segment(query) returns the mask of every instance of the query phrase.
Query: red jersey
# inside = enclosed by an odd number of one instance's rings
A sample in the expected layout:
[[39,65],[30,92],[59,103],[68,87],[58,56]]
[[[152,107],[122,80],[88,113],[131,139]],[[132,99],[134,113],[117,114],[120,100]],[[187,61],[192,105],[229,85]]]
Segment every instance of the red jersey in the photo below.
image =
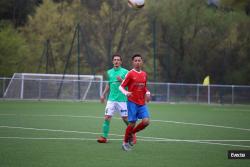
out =
[[144,105],[145,103],[145,96],[146,92],[148,92],[146,85],[147,80],[147,76],[146,72],[142,71],[138,72],[136,70],[132,69],[127,74],[121,85],[122,88],[128,87],[128,92],[132,92],[131,96],[128,97],[128,100],[133,102],[139,105]]

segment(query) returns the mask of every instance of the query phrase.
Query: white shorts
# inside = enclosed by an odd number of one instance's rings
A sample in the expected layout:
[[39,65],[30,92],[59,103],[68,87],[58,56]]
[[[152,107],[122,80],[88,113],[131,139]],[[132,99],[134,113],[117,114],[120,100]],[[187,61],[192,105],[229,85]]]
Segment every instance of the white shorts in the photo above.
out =
[[107,104],[105,110],[105,115],[112,116],[113,116],[115,112],[118,112],[119,113],[121,117],[126,117],[128,116],[127,103],[125,102],[108,101],[107,101]]

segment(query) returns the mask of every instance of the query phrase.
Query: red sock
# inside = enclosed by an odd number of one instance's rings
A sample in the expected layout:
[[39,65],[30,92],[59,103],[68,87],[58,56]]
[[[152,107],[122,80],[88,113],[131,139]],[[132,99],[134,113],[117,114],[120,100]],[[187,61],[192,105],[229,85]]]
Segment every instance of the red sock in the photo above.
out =
[[126,129],[124,138],[124,142],[127,143],[130,137],[133,130],[133,127],[130,125],[128,125]]
[[140,122],[132,131],[132,133],[136,133],[144,129],[148,124],[144,124],[144,122]]

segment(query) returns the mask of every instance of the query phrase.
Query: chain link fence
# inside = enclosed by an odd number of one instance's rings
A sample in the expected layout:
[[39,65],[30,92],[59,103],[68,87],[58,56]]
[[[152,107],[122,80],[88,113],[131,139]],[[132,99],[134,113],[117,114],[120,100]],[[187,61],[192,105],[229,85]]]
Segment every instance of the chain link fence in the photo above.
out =
[[[48,79],[25,79],[19,78],[15,79],[11,78],[0,78],[0,99],[14,99],[45,100],[82,100],[80,101],[89,100],[99,100],[100,95],[105,85],[105,81],[98,81],[92,80],[88,81],[76,80]],[[214,85],[204,86],[201,84],[194,84],[172,83],[158,83],[148,82],[148,88],[151,92],[152,97],[152,101],[157,102],[180,103],[197,103],[220,104],[250,104],[250,86],[226,85]]]

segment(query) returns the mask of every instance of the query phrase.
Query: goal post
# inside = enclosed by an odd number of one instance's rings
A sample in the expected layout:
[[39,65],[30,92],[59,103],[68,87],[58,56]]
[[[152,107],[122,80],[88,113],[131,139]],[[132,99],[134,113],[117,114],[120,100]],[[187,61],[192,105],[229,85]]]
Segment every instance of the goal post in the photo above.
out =
[[[77,100],[98,100],[102,92],[103,86],[103,75],[74,75],[68,74],[62,75],[64,74],[50,74],[28,73],[15,73],[11,79],[4,93],[4,98],[25,99],[54,99]],[[60,89],[60,93],[58,94],[59,89]]]

